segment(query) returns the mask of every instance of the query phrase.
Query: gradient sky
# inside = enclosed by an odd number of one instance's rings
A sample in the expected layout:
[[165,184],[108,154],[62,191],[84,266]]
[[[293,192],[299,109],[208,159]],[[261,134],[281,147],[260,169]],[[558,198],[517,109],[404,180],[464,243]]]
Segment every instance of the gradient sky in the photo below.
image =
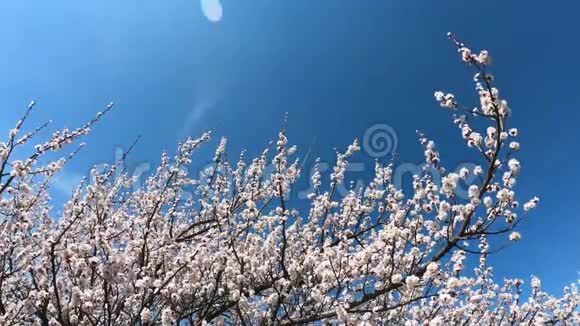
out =
[[[423,153],[416,140],[415,130],[422,130],[438,143],[445,165],[452,168],[475,157],[465,150],[450,115],[433,102],[433,91],[441,89],[455,93],[465,104],[476,105],[470,73],[444,36],[450,30],[475,48],[488,48],[494,59],[493,71],[514,112],[509,125],[520,128],[522,175],[517,188],[523,199],[536,194],[541,197],[541,205],[522,227],[523,240],[492,258],[498,280],[507,275],[528,279],[531,274],[541,277],[548,289],[559,294],[563,286],[577,279],[580,268],[580,210],[578,161],[580,156],[578,124],[580,120],[578,17],[580,6],[572,1],[527,1],[524,5],[511,1],[277,0],[223,0],[223,20],[214,24],[203,16],[199,0],[96,0],[73,1],[54,0],[48,1],[7,1],[0,3],[0,130],[9,130],[31,99],[38,99],[38,109],[32,120],[37,123],[54,118],[56,127],[76,127],[114,100],[117,108],[85,140],[89,145],[61,176],[59,187],[64,193],[81,176],[86,175],[91,165],[114,160],[115,148],[127,148],[137,135],[144,135],[132,157],[132,164],[155,163],[162,149],[175,147],[177,140],[213,128],[218,136],[228,136],[234,157],[242,147],[255,154],[275,137],[282,124],[284,112],[289,112],[289,141],[325,160],[332,160],[334,147],[343,148],[373,125],[382,122],[396,129],[401,163],[420,164]],[[202,152],[195,164],[201,166],[208,162],[211,146]],[[370,159],[360,158],[369,170]]]

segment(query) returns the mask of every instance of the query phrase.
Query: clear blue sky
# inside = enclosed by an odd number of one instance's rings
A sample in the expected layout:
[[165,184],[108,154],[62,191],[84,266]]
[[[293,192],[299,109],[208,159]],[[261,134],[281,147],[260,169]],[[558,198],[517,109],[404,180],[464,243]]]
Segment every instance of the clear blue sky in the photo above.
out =
[[275,0],[225,0],[223,21],[211,24],[201,13],[199,0],[51,1],[13,1],[0,3],[0,67],[1,131],[11,127],[31,99],[38,99],[38,109],[33,120],[37,122],[52,118],[57,126],[77,126],[114,99],[117,109],[96,128],[81,156],[67,168],[66,175],[71,179],[87,173],[89,165],[112,160],[115,147],[126,147],[138,135],[144,136],[133,156],[134,162],[155,162],[163,148],[174,148],[176,140],[214,127],[217,135],[229,136],[233,155],[244,147],[254,154],[277,134],[284,112],[289,112],[290,140],[305,150],[311,143],[314,154],[330,161],[334,146],[343,148],[375,123],[387,123],[397,130],[402,162],[421,163],[422,152],[416,141],[415,129],[421,129],[438,142],[445,164],[452,167],[473,157],[465,155],[449,114],[433,103],[433,90],[450,90],[470,104],[475,104],[470,74],[444,36],[450,30],[474,46],[488,48],[494,58],[494,68],[501,89],[510,101],[514,114],[511,124],[521,129],[523,173],[517,189],[525,198],[537,193],[542,199],[540,207],[522,228],[523,240],[493,259],[499,279],[508,273],[526,279],[532,274],[542,277],[547,288],[559,293],[562,286],[577,279],[580,268],[580,210],[578,161],[580,157],[578,124],[580,120],[578,17],[580,6],[573,1],[529,1],[522,5],[513,1]]

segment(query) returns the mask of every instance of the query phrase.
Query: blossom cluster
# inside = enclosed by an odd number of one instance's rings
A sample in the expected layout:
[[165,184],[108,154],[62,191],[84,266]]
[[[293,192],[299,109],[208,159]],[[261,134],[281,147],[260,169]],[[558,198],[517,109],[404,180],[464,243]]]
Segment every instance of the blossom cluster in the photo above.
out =
[[[464,61],[474,68],[479,108],[465,111],[453,95],[439,92],[434,95],[441,105],[457,111],[454,120],[469,150],[480,153],[481,165],[447,174],[434,142],[419,134],[427,165],[443,173],[443,182],[439,186],[427,172],[414,175],[411,191],[404,191],[393,184],[393,164],[377,160],[372,180],[363,187],[351,187],[346,195],[336,193],[337,186],[346,183],[348,160],[360,150],[357,140],[336,156],[336,166],[326,178],[317,169],[312,177],[315,186],[305,206],[286,198],[301,175],[301,161],[283,129],[274,143],[250,160],[244,152],[238,160],[229,161],[226,138],[221,140],[213,158],[213,165],[198,177],[188,171],[197,149],[212,139],[210,133],[181,142],[174,156],[164,151],[157,167],[143,185],[134,190],[135,178],[118,172],[123,160],[93,171],[61,208],[55,207],[49,191],[55,174],[65,165],[70,156],[51,162],[39,164],[47,151],[61,151],[87,133],[103,114],[77,130],[57,132],[47,141],[37,145],[28,158],[13,159],[14,149],[30,142],[44,126],[17,140],[33,104],[0,147],[0,325],[204,325],[209,323],[251,325],[296,325],[312,323],[422,325],[580,324],[580,295],[574,283],[558,298],[543,292],[540,279],[532,276],[530,296],[524,300],[524,280],[508,279],[496,284],[490,263],[498,243],[522,239],[516,227],[540,202],[535,196],[521,205],[515,187],[523,165],[513,156],[519,147],[517,129],[508,129],[509,109],[486,70],[490,62],[488,51],[475,54],[451,35]],[[471,175],[479,176],[480,182],[469,187],[467,199],[456,195],[458,185]],[[479,258],[479,264],[469,267],[469,254]],[[271,176],[264,171],[269,163],[277,168]]]

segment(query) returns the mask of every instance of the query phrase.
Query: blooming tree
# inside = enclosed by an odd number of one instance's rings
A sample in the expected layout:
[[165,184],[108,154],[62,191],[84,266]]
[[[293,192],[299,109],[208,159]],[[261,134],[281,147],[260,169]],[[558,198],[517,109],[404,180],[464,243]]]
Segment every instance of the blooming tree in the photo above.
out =
[[[164,152],[159,165],[142,186],[134,188],[136,179],[120,171],[123,159],[102,169],[93,169],[90,178],[82,182],[62,208],[55,208],[50,196],[51,181],[71,156],[47,164],[48,158],[87,133],[111,106],[79,130],[61,130],[31,149],[30,142],[46,125],[25,134],[23,127],[34,108],[34,102],[0,147],[0,325],[182,325],[186,324],[295,325],[322,321],[337,324],[448,325],[516,325],[580,324],[580,294],[573,283],[559,299],[543,292],[539,278],[532,277],[528,290],[521,279],[508,279],[497,285],[488,261],[492,239],[520,240],[521,235],[514,229],[538,203],[538,198],[518,199],[514,190],[521,164],[513,157],[519,148],[518,131],[507,126],[510,110],[488,71],[490,60],[487,50],[476,54],[450,34],[464,62],[476,70],[474,78],[480,103],[476,109],[465,109],[453,95],[436,91],[435,96],[440,105],[455,111],[454,120],[469,149],[481,153],[481,166],[453,173],[445,172],[434,142],[419,134],[428,168],[413,177],[412,190],[404,192],[392,183],[393,162],[376,162],[373,179],[363,188],[353,188],[342,196],[335,190],[344,182],[349,159],[360,149],[357,140],[337,156],[333,172],[325,179],[317,169],[311,179],[315,186],[306,205],[293,203],[286,198],[300,176],[302,166],[283,130],[275,143],[255,158],[230,162],[226,153],[226,139],[222,139],[214,155],[212,168],[195,177],[187,171],[195,150],[210,139],[209,133],[180,144],[174,157]],[[455,195],[459,182],[475,174],[480,180],[468,188],[469,199]],[[479,264],[472,270],[466,267],[468,254],[479,257]],[[444,176],[440,187],[427,171],[434,168]],[[33,153],[18,161],[14,153]],[[276,169],[271,175],[264,170],[271,163]]]

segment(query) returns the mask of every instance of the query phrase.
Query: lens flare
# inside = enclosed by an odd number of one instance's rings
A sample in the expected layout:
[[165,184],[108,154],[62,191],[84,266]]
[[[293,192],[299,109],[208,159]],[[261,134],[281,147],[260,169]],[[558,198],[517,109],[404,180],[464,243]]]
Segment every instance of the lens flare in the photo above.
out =
[[220,1],[221,0],[201,0],[201,8],[203,13],[208,20],[212,22],[220,22],[223,16],[223,7]]

